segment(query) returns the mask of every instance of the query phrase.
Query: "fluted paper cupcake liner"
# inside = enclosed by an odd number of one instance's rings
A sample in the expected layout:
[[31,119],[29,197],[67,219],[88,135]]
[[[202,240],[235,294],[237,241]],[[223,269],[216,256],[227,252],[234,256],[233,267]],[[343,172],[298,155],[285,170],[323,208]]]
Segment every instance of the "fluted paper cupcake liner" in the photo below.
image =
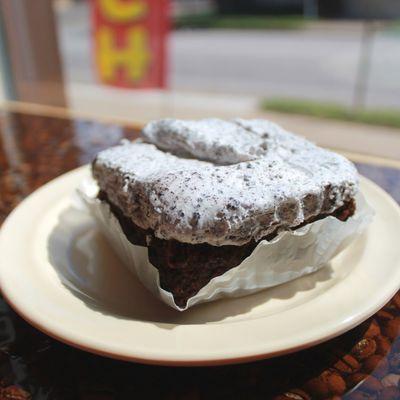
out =
[[287,282],[318,270],[325,265],[363,232],[371,221],[373,216],[373,211],[367,203],[361,193],[356,197],[357,209],[354,215],[344,222],[330,216],[307,225],[294,231],[282,232],[271,241],[262,240],[253,251],[241,264],[214,278],[195,295],[189,299],[185,307],[179,307],[175,302],[172,294],[160,287],[159,271],[149,261],[147,247],[134,245],[127,239],[120,226],[118,219],[112,213],[108,204],[97,199],[98,187],[94,180],[85,180],[78,191],[89,213],[95,218],[99,227],[110,243],[115,251],[130,271],[136,275],[145,287],[164,302],[176,310],[183,311],[195,305],[225,297],[239,297]]

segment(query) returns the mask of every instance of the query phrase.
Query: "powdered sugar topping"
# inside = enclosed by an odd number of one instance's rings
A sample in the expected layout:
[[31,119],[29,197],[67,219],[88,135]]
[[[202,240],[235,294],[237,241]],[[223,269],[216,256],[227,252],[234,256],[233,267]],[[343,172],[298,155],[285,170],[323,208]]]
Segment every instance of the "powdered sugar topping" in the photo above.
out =
[[340,155],[320,148],[302,138],[287,132],[277,125],[265,120],[248,120],[238,119],[230,121],[211,119],[197,121],[167,120],[150,122],[143,130],[142,139],[135,142],[127,142],[99,153],[93,167],[94,175],[102,190],[106,191],[111,201],[115,204],[140,227],[153,230],[156,237],[191,243],[206,242],[215,245],[233,244],[238,245],[262,238],[277,228],[288,229],[298,225],[311,216],[332,211],[354,196],[358,187],[357,173],[353,164]]

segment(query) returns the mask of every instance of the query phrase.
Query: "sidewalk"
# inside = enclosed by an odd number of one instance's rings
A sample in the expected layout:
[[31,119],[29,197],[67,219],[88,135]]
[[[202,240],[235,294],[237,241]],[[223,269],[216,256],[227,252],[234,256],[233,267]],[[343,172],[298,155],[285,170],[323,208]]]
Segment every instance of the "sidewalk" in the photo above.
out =
[[152,119],[170,117],[187,119],[212,117],[229,118],[241,117],[246,118],[266,118],[278,123],[290,131],[300,134],[320,145],[335,149],[400,160],[400,130],[392,128],[314,118],[309,116],[291,115],[274,112],[265,112],[259,111],[257,98],[253,97],[210,94],[206,93],[149,91],[129,91],[101,86],[74,84],[69,86],[69,101],[71,110],[75,113],[113,121],[122,121],[129,124],[143,124]]

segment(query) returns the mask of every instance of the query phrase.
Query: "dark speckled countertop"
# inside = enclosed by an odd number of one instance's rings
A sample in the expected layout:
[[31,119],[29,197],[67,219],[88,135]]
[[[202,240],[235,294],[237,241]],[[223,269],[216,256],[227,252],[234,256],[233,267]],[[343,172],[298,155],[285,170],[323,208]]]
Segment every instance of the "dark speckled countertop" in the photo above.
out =
[[[307,350],[270,360],[238,365],[204,368],[180,368],[156,367],[111,360],[77,350],[48,337],[30,326],[14,313],[4,301],[0,299],[0,399],[83,399],[87,400],[136,399],[293,399],[400,399],[400,294],[397,294],[382,310],[353,330],[335,339]],[[91,161],[98,151],[117,142],[124,137],[133,138],[138,134],[135,129],[85,120],[44,116],[0,111],[0,223],[21,200],[38,187],[69,170]],[[363,163],[357,163],[360,172],[377,183],[400,202],[400,169]]]

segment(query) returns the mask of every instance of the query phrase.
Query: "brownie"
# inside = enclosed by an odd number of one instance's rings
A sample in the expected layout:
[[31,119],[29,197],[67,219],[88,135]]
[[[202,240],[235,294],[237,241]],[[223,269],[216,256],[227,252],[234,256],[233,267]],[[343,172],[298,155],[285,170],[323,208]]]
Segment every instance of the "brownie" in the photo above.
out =
[[345,221],[355,210],[355,196],[358,191],[358,174],[353,164],[345,158],[286,131],[277,125],[265,120],[248,120],[238,119],[227,121],[216,119],[189,121],[167,119],[149,123],[144,127],[140,139],[133,142],[125,142],[99,153],[92,165],[92,173],[100,189],[99,199],[108,202],[130,243],[148,247],[149,261],[159,270],[161,286],[172,293],[177,305],[182,306],[213,278],[240,264],[250,254],[261,240],[274,238],[279,231],[290,231],[330,215]]
[[[239,265],[246,258],[250,255],[259,242],[253,241],[241,246],[226,245],[222,246],[214,246],[206,243],[200,244],[181,243],[175,240],[165,240],[156,238],[150,230],[144,230],[136,225],[116,206],[110,202],[105,192],[101,191],[98,196],[99,200],[106,202],[110,207],[111,211],[118,220],[123,231],[129,241],[133,244],[148,247],[150,263],[159,270],[161,287],[172,294],[177,305],[181,307],[185,307],[188,299],[193,296],[212,279]],[[354,214],[356,206],[354,200],[350,200],[330,214],[321,214],[311,218],[293,229],[297,229],[307,224],[331,215],[344,222]],[[272,240],[278,233],[274,232],[260,240]]]

